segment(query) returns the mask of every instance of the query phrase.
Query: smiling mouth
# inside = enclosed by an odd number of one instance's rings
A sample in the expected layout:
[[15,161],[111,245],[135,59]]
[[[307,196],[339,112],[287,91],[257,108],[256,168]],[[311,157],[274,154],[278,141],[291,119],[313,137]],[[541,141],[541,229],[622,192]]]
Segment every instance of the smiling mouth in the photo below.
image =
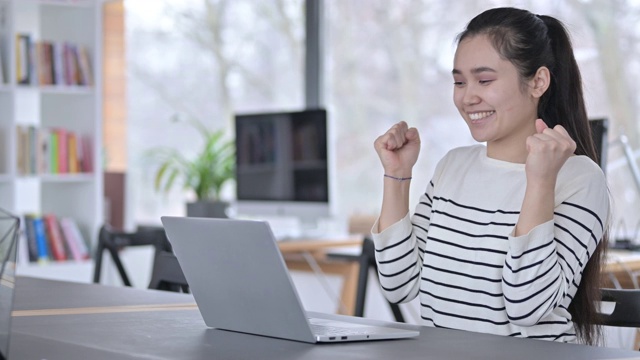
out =
[[494,111],[487,111],[483,112],[479,112],[473,113],[468,114],[470,119],[473,121],[481,120],[482,119],[490,116],[494,114],[496,112]]

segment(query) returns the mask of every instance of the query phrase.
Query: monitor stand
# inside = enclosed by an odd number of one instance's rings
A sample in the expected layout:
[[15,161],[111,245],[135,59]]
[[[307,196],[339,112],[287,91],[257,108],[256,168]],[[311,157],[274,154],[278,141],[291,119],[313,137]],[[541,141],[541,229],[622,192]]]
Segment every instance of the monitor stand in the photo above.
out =
[[327,227],[325,222],[323,222],[323,219],[317,218],[298,218],[298,239],[313,239],[326,237],[327,231]]
[[327,238],[332,233],[330,219],[322,218],[304,218],[288,216],[273,216],[267,217],[245,216],[238,216],[237,218],[252,220],[268,221],[274,235],[277,240],[282,241],[310,240]]

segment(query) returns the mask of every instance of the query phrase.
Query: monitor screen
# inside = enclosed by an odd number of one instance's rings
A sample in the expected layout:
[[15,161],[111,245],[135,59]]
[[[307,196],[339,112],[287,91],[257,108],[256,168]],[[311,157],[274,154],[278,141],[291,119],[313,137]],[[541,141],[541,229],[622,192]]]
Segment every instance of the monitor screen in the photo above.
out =
[[310,217],[327,215],[329,210],[329,185],[327,139],[327,112],[321,109],[303,111],[241,114],[235,115],[236,145],[236,189],[237,211],[242,214]]
[[590,119],[589,122],[594,143],[597,157],[597,161],[601,168],[606,174],[606,167],[608,152],[608,119],[604,118],[597,119]]

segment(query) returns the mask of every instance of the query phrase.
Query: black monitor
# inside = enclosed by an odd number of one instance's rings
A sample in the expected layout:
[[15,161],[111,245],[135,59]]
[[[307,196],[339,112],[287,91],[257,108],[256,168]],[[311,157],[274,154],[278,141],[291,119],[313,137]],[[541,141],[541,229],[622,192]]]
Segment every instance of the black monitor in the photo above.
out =
[[594,140],[595,150],[596,150],[597,162],[600,166],[603,171],[606,175],[606,168],[608,152],[608,118],[597,118],[595,119],[590,119],[589,122],[591,128],[592,138]]
[[329,215],[329,190],[327,120],[327,113],[323,108],[299,111],[240,114],[235,115],[236,155],[236,187],[237,211],[239,215],[263,216],[289,216],[312,221]]

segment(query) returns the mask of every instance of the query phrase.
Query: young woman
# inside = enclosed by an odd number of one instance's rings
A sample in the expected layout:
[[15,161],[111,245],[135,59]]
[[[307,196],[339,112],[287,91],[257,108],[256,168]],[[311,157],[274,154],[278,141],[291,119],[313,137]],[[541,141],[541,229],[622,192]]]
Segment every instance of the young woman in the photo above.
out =
[[476,141],[487,143],[451,150],[439,163],[412,216],[408,210],[410,179],[420,146],[419,132],[402,121],[375,140],[375,147],[385,171],[383,201],[380,216],[373,229],[380,280],[385,296],[393,303],[407,302],[419,295],[422,318],[427,325],[520,337],[570,342],[597,343],[599,330],[594,324],[596,318],[595,301],[599,299],[599,271],[606,243],[606,230],[609,207],[608,189],[603,173],[594,161],[595,153],[583,99],[580,74],[566,29],[557,19],[514,8],[495,8],[476,16],[459,36],[452,74],[454,81],[454,102]]

